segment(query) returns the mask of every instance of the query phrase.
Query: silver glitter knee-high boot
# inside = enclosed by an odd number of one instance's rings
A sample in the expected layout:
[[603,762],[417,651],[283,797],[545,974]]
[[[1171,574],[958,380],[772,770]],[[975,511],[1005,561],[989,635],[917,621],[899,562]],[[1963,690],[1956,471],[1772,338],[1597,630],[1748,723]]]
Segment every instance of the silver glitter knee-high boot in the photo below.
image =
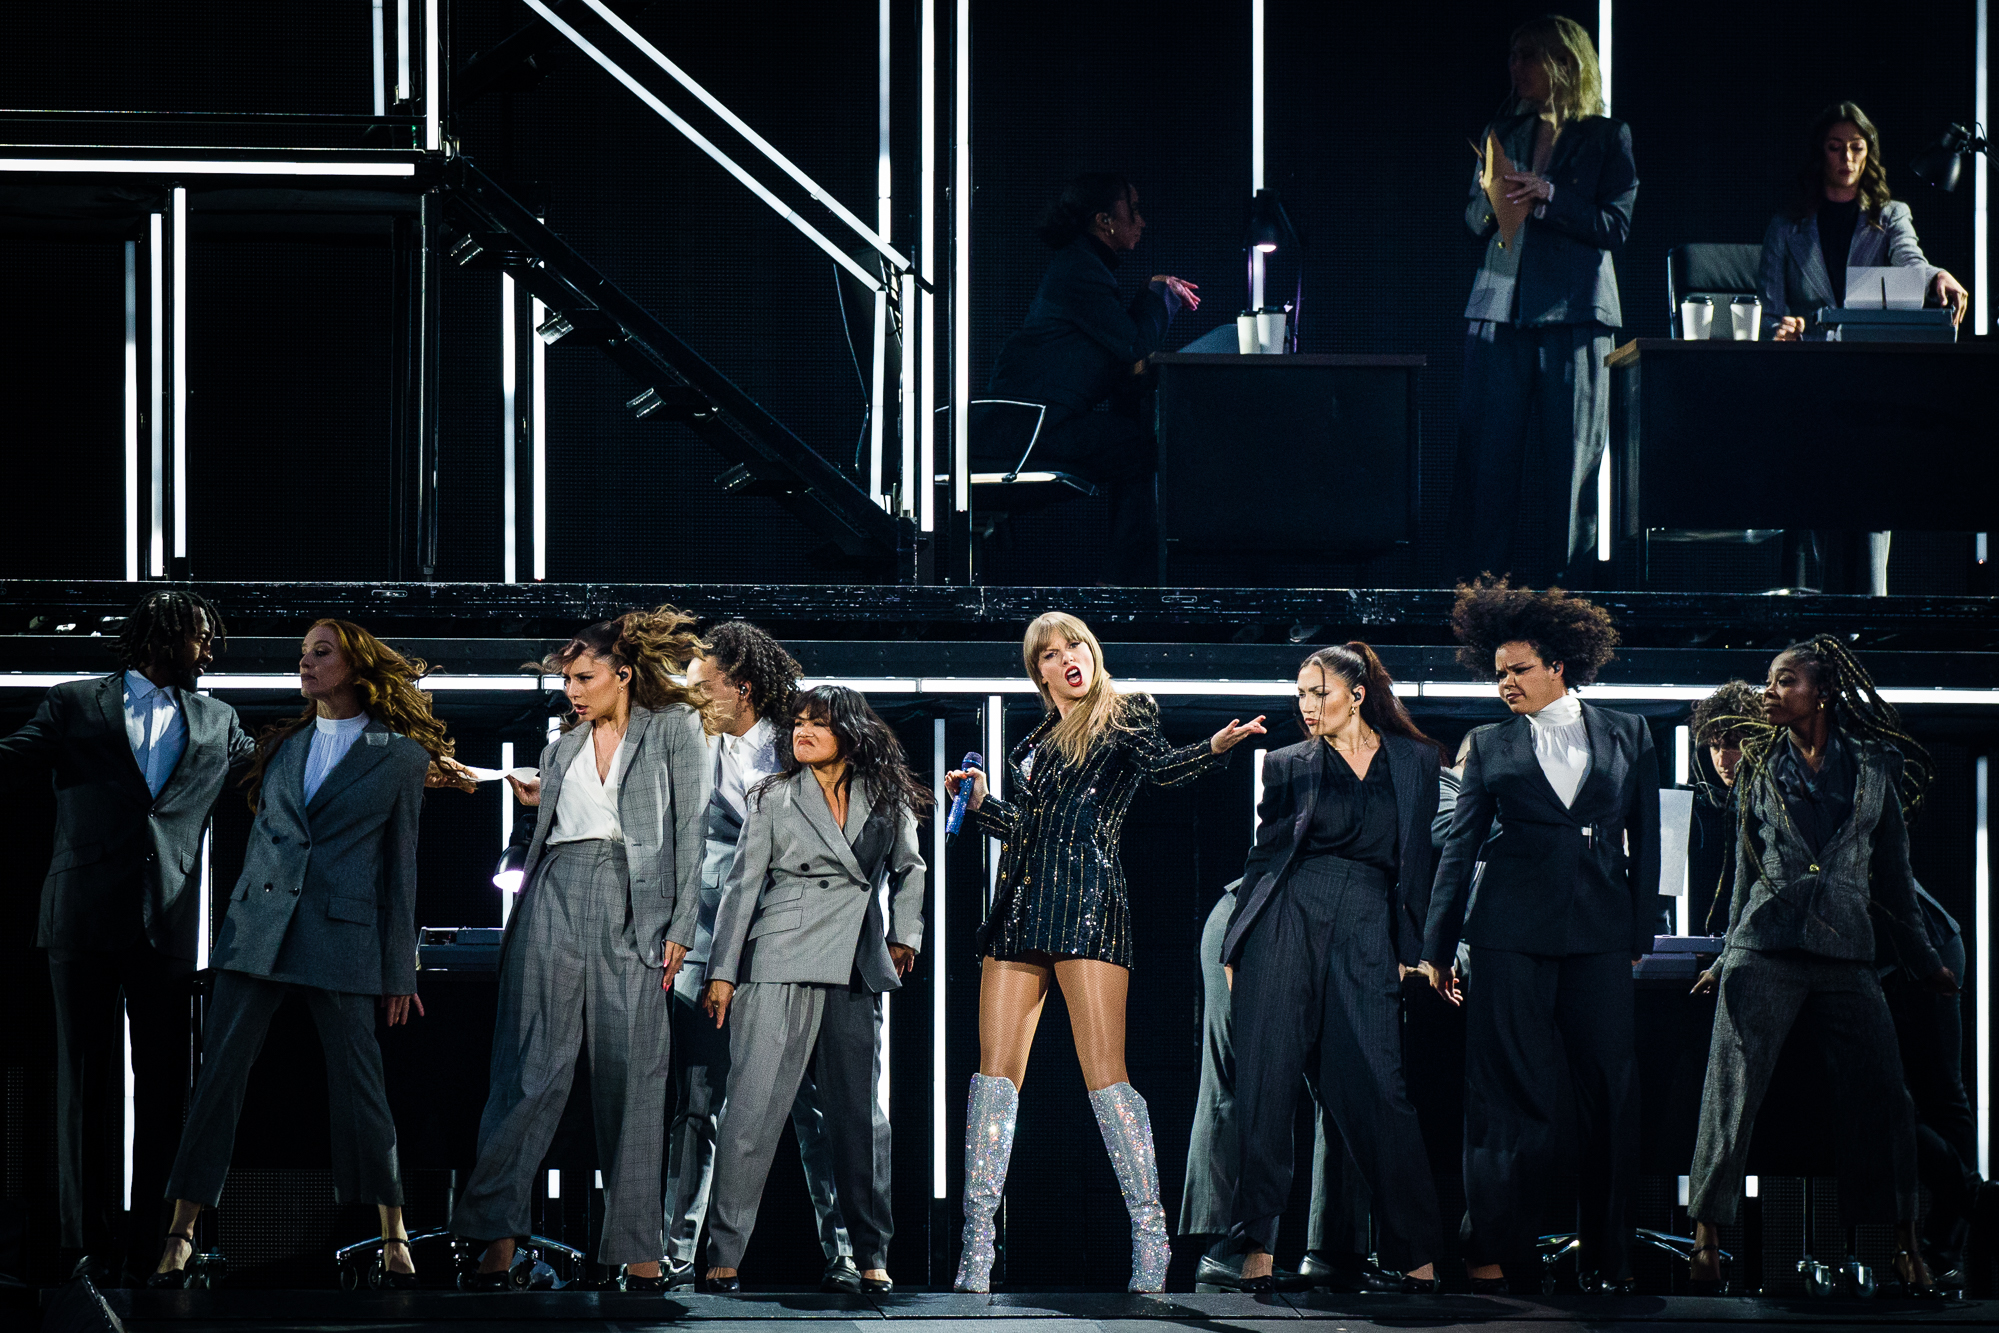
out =
[[1133,1243],[1133,1262],[1128,1291],[1153,1293],[1162,1291],[1171,1255],[1159,1190],[1155,1150],[1146,1102],[1129,1083],[1119,1083],[1090,1093],[1090,1099],[1131,1218]]
[[975,1073],[972,1077],[966,1124],[963,1240],[960,1266],[952,1288],[958,1292],[989,1292],[990,1276],[995,1259],[995,1213],[1001,1200],[1017,1121],[1018,1088],[1006,1077],[990,1077]]

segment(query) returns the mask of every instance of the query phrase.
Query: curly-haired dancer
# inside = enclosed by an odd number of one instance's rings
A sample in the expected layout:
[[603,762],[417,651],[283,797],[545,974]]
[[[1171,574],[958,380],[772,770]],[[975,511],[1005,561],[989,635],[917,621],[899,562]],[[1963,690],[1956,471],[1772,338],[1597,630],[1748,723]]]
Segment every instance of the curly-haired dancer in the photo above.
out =
[[1784,650],[1772,662],[1763,699],[1768,730],[1746,737],[1736,777],[1738,824],[1737,868],[1725,951],[1694,988],[1719,994],[1690,1181],[1689,1213],[1698,1223],[1690,1278],[1700,1291],[1719,1292],[1718,1229],[1736,1218],[1751,1131],[1780,1049],[1797,1020],[1807,1014],[1834,1067],[1854,1151],[1846,1157],[1858,1170],[1840,1191],[1841,1210],[1851,1222],[1896,1222],[1895,1276],[1911,1294],[1933,1294],[1933,1281],[1918,1247],[1915,1123],[1891,1017],[1876,971],[1878,920],[1903,968],[1936,993],[1954,993],[1957,983],[1927,939],[1909,863],[1906,817],[1920,805],[1932,773],[1928,757],[1848,649],[1833,637],[1822,636]]
[[538,779],[513,783],[523,804],[540,807],[524,870],[524,887],[503,944],[488,1101],[480,1123],[478,1161],[451,1217],[454,1233],[485,1244],[477,1272],[460,1274],[466,1290],[508,1290],[518,1239],[529,1235],[532,1180],[560,1121],[586,1032],[597,1147],[606,1201],[597,1261],[632,1290],[663,1290],[661,1176],[670,1058],[669,988],[695,935],[709,778],[698,690],[675,679],[702,649],[690,616],[666,606],[589,625],[542,665],[562,675],[572,712],[563,734],[543,751]]
[[889,1184],[890,1136],[887,1121],[877,1114],[884,993],[899,988],[922,943],[925,864],[919,852],[917,818],[933,799],[910,771],[896,737],[854,689],[825,685],[797,696],[780,743],[781,769],[751,790],[746,819],[717,919],[703,1005],[717,1029],[729,1022],[732,1063],[728,1096],[717,1136],[709,1289],[734,1291],[782,1124],[792,1115],[809,1063],[823,1108],[838,1194],[864,1291],[884,1292],[893,1287],[885,1266],[892,1225]]
[[174,1204],[173,1222],[150,1287],[184,1287],[197,1217],[220,1202],[249,1077],[278,1006],[295,995],[304,1001],[318,1026],[327,1066],[335,1200],[377,1205],[384,1239],[380,1280],[391,1287],[416,1285],[402,1217],[403,1193],[375,1026],[375,1009],[385,1007],[390,1027],[406,1022],[416,993],[416,861],[419,813],[426,780],[469,788],[473,785],[450,761],[452,744],[417,684],[425,669],[351,622],[321,619],[304,635],[298,672],[305,711],[262,735],[245,787],[257,817],[214,951],[215,986],[204,1024],[202,1066],[166,1191]]
[[1131,910],[1118,848],[1123,821],[1140,784],[1180,786],[1225,763],[1226,753],[1249,736],[1264,733],[1263,718],[1231,723],[1206,740],[1172,748],[1159,733],[1158,704],[1146,696],[1116,692],[1094,633],[1078,618],[1056,611],[1031,621],[1022,640],[1023,665],[1045,704],[1045,718],[1009,755],[1013,780],[1011,801],[989,796],[981,770],[952,771],[945,782],[951,796],[967,780],[973,784],[969,803],[982,832],[1004,839],[996,900],[976,942],[983,962],[979,997],[980,1069],[974,1076],[967,1116],[963,1248],[955,1289],[986,1292],[996,1255],[994,1217],[1004,1189],[1022,1083],[1042,1006],[1052,983],[1062,987],[1085,1084],[1132,1220],[1132,1291],[1162,1291],[1170,1253],[1147,1103],[1126,1079],[1126,1001],[1131,955]]
[[[688,665],[687,680],[704,691],[714,785],[705,817],[705,845],[695,941],[674,981],[672,1002],[675,1102],[668,1147],[667,1256],[669,1281],[676,1286],[693,1282],[699,1239],[708,1213],[718,1121],[726,1096],[731,1065],[729,1028],[719,1028],[698,1009],[713,943],[716,916],[747,814],[748,791],[779,770],[778,728],[789,714],[802,671],[791,655],[762,629],[738,619],[715,626],[705,632],[706,650]],[[826,1122],[812,1076],[803,1073],[791,1117],[827,1263],[821,1289],[859,1292],[861,1282],[838,1197]],[[870,1102],[871,1115],[886,1129],[878,1099]]]
[[[1605,610],[1561,592],[1513,588],[1503,581],[1460,586],[1451,621],[1466,668],[1492,671],[1512,718],[1471,732],[1452,824],[1439,858],[1420,969],[1445,999],[1468,1006],[1464,1172],[1469,1229],[1465,1253],[1476,1289],[1501,1290],[1507,1276],[1534,1273],[1547,1181],[1557,1165],[1554,1129],[1566,1084],[1573,1089],[1579,1125],[1579,1269],[1586,1290],[1630,1291],[1628,1207],[1637,1172],[1638,1118],[1632,963],[1649,949],[1660,920],[1659,773],[1653,741],[1644,719],[1583,704],[1570,691],[1591,682],[1613,653],[1618,635]],[[1461,933],[1471,946],[1466,995],[1457,988],[1454,958]],[[1485,863],[1474,906],[1466,910],[1476,866]]]
[[[54,853],[42,893],[38,945],[47,948],[56,1022],[57,1171],[63,1258],[104,1286],[150,1266],[187,1088],[191,986],[201,922],[199,865],[202,836],[226,779],[250,763],[255,746],[229,705],[198,692],[198,679],[227,641],[222,617],[207,600],[190,591],[151,593],[126,619],[115,645],[118,672],[53,686],[28,724],[0,740],[0,789],[15,791],[55,778]],[[124,1192],[117,1168],[123,1145],[123,1027],[129,1015],[135,1090],[130,1235],[122,1223]]]

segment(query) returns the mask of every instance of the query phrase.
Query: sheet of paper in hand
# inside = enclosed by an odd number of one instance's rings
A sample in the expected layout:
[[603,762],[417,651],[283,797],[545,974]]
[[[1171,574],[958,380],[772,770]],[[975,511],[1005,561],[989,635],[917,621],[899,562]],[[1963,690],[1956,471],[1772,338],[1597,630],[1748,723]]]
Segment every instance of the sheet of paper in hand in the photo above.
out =
[[1512,202],[1506,196],[1514,187],[1503,178],[1519,170],[1507,155],[1494,134],[1489,132],[1482,158],[1481,185],[1499,229],[1502,247],[1510,245],[1532,208],[1531,201]]

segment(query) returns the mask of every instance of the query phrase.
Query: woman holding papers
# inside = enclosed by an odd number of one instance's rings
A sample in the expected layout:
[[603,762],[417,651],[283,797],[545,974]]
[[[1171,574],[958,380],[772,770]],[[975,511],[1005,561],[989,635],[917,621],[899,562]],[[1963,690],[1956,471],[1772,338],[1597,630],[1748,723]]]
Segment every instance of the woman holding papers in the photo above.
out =
[[[1596,483],[1608,416],[1608,377],[1603,362],[1622,319],[1613,258],[1628,238],[1637,183],[1629,128],[1604,114],[1603,85],[1589,33],[1571,19],[1549,15],[1520,26],[1513,35],[1508,64],[1513,88],[1504,113],[1482,136],[1466,214],[1467,226],[1487,245],[1465,312],[1468,325],[1451,527],[1458,543],[1452,572],[1464,578],[1512,571],[1528,582],[1569,583],[1597,544]],[[1515,532],[1527,462],[1529,423],[1539,406],[1542,469],[1534,479],[1553,529],[1538,537]]]
[[1855,103],[1841,101],[1822,112],[1812,125],[1791,208],[1773,217],[1764,236],[1761,275],[1762,317],[1777,340],[1824,338],[1812,319],[1820,308],[1845,304],[1849,269],[1878,267],[1909,267],[1926,271],[1929,301],[1951,309],[1954,321],[1962,321],[1968,293],[1949,272],[1928,264],[1918,241],[1908,204],[1891,200],[1877,127]]

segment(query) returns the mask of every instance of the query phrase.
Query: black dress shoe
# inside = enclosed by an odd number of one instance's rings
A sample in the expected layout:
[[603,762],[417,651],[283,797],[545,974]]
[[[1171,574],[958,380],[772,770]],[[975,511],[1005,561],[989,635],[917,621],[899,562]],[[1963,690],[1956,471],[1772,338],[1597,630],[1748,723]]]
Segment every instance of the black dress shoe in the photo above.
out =
[[662,1270],[669,1279],[668,1290],[690,1289],[695,1286],[697,1277],[693,1260],[676,1260],[669,1258],[663,1261]]
[[740,1275],[720,1278],[704,1277],[697,1282],[697,1291],[717,1294],[732,1293],[740,1293],[742,1288]]
[[1276,1289],[1276,1281],[1274,1273],[1255,1277],[1244,1277],[1238,1276],[1236,1289],[1246,1294],[1264,1294],[1273,1293]]
[[669,1290],[670,1278],[664,1270],[659,1274],[651,1277],[626,1273],[623,1277],[623,1290],[628,1293],[660,1294]]
[[1239,1266],[1209,1254],[1203,1254],[1198,1261],[1195,1277],[1196,1291],[1211,1287],[1226,1291],[1258,1290],[1301,1291],[1310,1289],[1315,1283],[1303,1273],[1274,1268],[1271,1277],[1271,1285],[1266,1287],[1244,1288]]
[[1469,1279],[1472,1293],[1482,1295],[1504,1295],[1510,1293],[1510,1281],[1505,1276],[1494,1278],[1482,1278],[1474,1277]]
[[884,1278],[870,1278],[863,1275],[860,1280],[861,1290],[868,1294],[881,1294],[891,1292],[894,1286],[892,1279]]
[[1442,1293],[1442,1281],[1436,1278],[1422,1279],[1407,1275],[1401,1275],[1399,1288],[1400,1294],[1411,1295],[1432,1295]]
[[519,1289],[510,1270],[491,1272],[481,1272],[474,1270],[460,1272],[457,1285],[460,1292],[509,1292]]
[[[181,1269],[151,1273],[146,1279],[147,1288],[157,1290],[183,1290],[188,1288],[193,1278],[193,1268],[195,1259],[194,1240],[192,1234],[169,1232],[165,1239],[182,1241],[189,1246],[189,1254]],[[77,1265],[76,1276],[90,1276],[88,1269],[95,1262],[87,1256]]]
[[820,1285],[821,1291],[831,1293],[860,1294],[864,1289],[860,1271],[849,1256],[837,1255],[826,1264]]

